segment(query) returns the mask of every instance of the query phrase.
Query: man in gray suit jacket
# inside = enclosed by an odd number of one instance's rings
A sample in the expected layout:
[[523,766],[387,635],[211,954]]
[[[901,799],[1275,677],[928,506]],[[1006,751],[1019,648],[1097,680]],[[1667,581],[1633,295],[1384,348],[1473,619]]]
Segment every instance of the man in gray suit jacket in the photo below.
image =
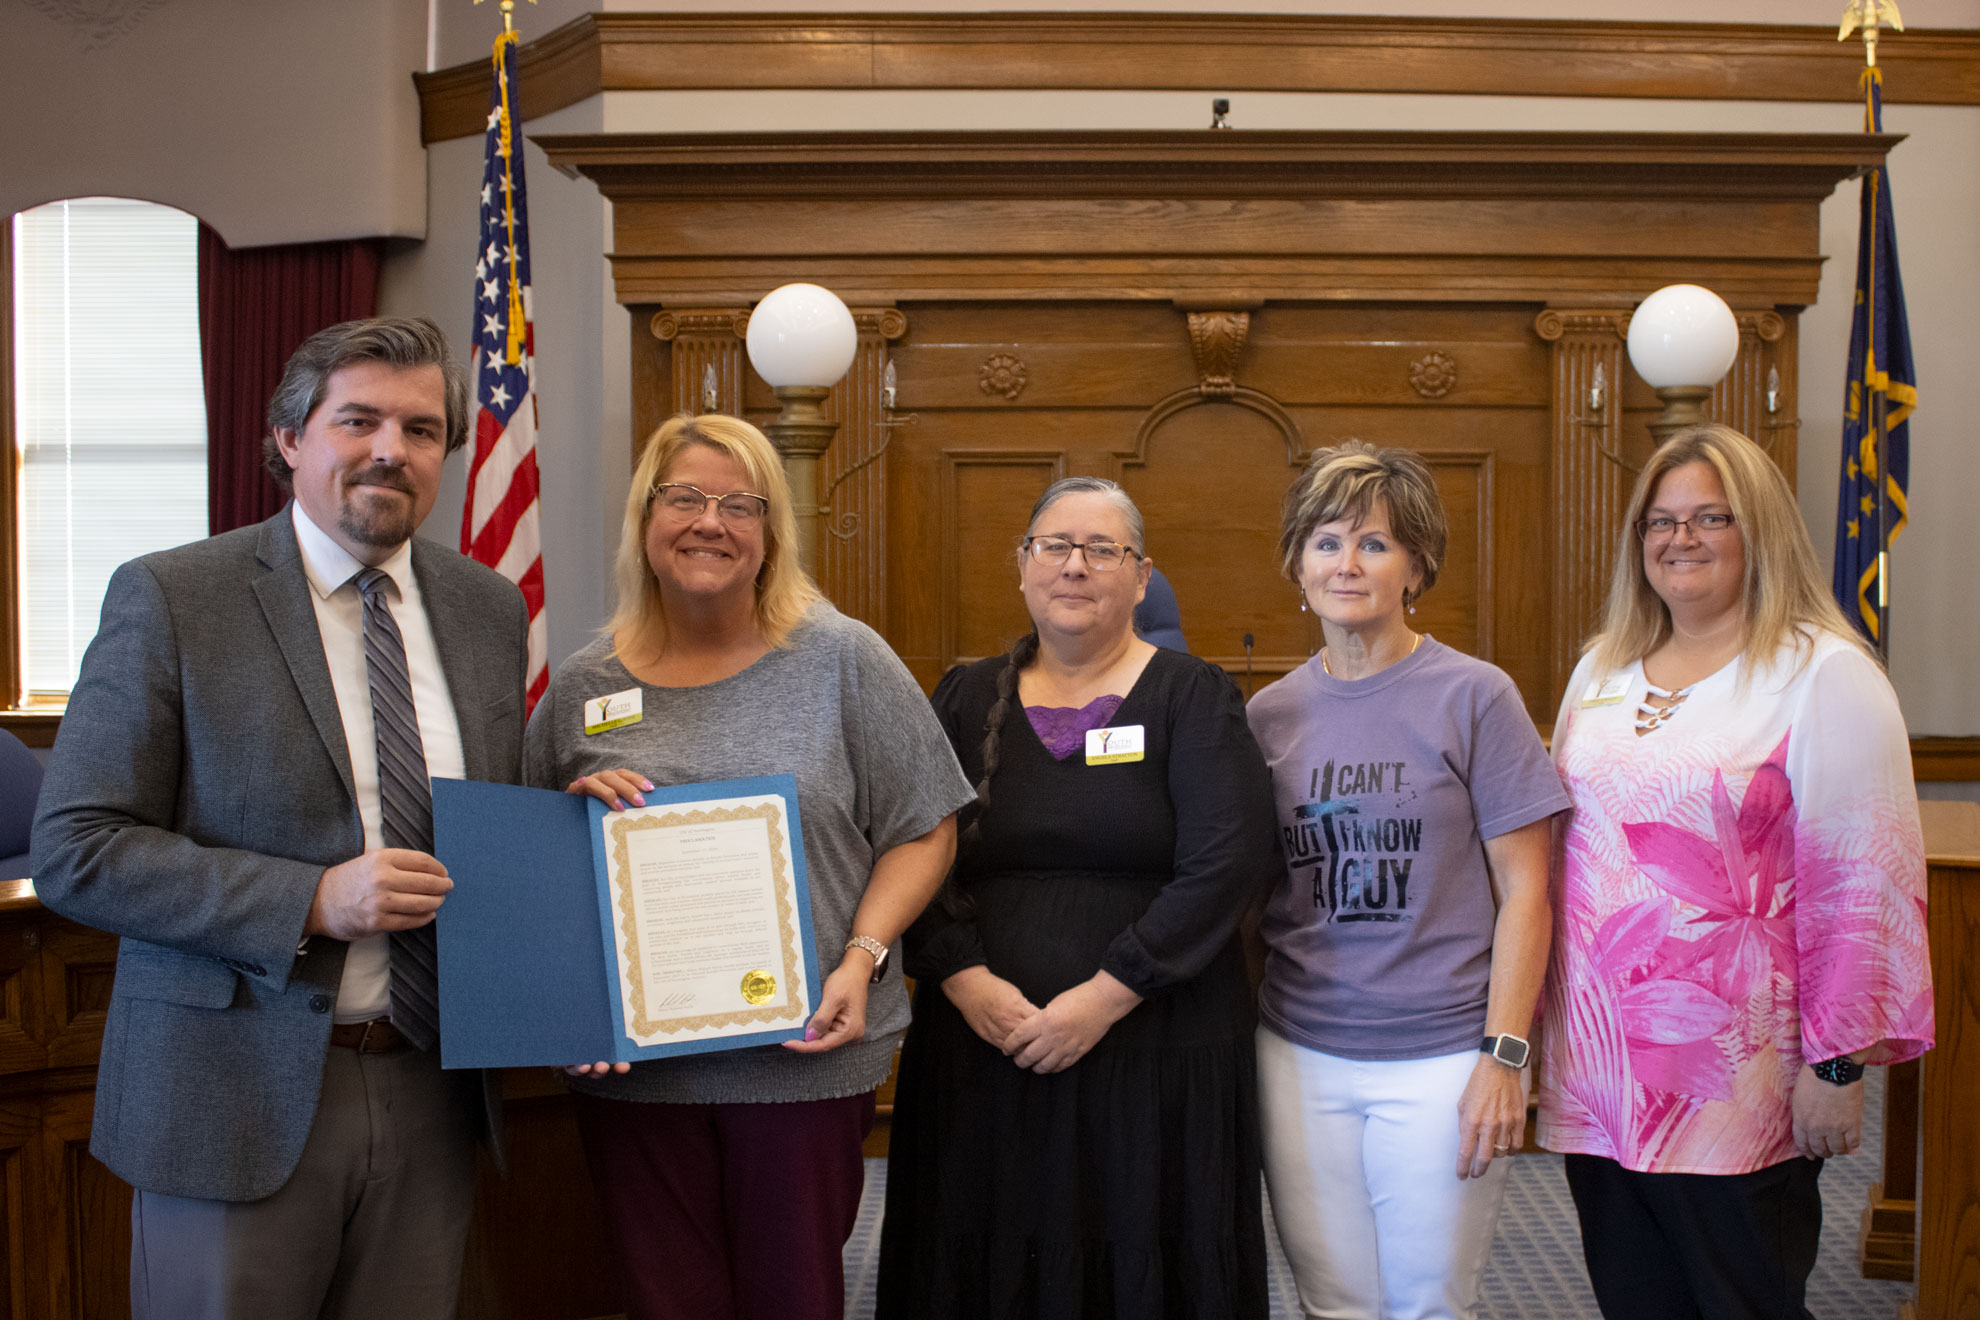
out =
[[520,766],[527,618],[519,591],[490,570],[412,535],[434,504],[446,455],[465,441],[468,403],[463,372],[431,321],[376,319],[326,329],[298,349],[270,406],[269,467],[292,488],[294,500],[270,521],[125,563],[114,576],[50,761],[33,838],[33,876],[49,908],[123,936],[101,1058],[91,1151],[134,1187],[133,1314],[140,1317],[452,1317],[472,1198],[475,1136],[486,1122],[480,1076],[439,1070],[432,922],[452,882],[432,854],[428,774],[514,782]]

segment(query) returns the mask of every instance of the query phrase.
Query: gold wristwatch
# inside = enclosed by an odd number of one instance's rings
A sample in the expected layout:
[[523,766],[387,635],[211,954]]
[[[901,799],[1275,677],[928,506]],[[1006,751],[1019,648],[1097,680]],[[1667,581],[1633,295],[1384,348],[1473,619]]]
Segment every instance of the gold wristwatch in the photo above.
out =
[[889,947],[872,937],[861,935],[853,935],[847,941],[845,948],[849,950],[856,947],[864,950],[870,954],[874,961],[874,965],[870,980],[875,984],[882,979],[889,964]]

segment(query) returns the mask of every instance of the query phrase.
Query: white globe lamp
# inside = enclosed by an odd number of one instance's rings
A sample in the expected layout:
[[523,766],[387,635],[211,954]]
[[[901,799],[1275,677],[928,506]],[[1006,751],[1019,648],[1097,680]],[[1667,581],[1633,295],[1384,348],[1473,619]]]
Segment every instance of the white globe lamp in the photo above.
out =
[[789,387],[815,387],[828,390],[842,379],[852,364],[858,344],[855,320],[843,301],[824,287],[808,283],[791,283],[772,291],[752,310],[747,330],[747,351],[754,369],[774,390]]
[[823,412],[822,403],[850,368],[857,351],[857,326],[846,304],[831,291],[811,283],[791,283],[775,289],[759,302],[750,315],[746,338],[748,357],[757,374],[772,387],[781,404],[779,416],[764,429],[784,460],[797,526],[797,550],[806,572],[817,573],[821,514],[818,477],[821,459],[839,426]]
[[1649,426],[1659,444],[1680,428],[1707,420],[1703,405],[1738,356],[1739,332],[1736,317],[1724,300],[1710,290],[1694,284],[1674,284],[1658,290],[1643,301],[1631,317],[1628,334],[1628,351],[1633,368],[1664,402],[1664,413]]

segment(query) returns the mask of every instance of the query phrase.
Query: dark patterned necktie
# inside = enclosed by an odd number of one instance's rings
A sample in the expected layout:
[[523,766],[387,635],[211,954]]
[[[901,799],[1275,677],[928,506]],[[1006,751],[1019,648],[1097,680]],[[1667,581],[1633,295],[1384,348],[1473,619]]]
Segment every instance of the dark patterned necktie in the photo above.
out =
[[[355,578],[363,603],[363,638],[376,743],[378,788],[384,846],[430,852],[433,844],[431,795],[403,639],[383,590],[390,576],[378,568],[369,568]],[[390,933],[390,990],[392,1023],[417,1047],[430,1053],[438,1043],[437,946],[433,924]]]

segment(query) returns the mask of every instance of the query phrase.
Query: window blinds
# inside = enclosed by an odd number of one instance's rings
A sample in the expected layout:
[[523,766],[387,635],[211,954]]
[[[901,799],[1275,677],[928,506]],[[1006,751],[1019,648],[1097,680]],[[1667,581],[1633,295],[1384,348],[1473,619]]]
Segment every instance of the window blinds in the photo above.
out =
[[72,687],[84,649],[96,631],[102,596],[112,571],[126,559],[204,536],[207,527],[205,417],[198,322],[197,221],[172,208],[127,199],[87,198],[51,203],[14,216],[15,408],[21,479],[17,597],[22,634],[22,686],[31,694],[60,694]]

